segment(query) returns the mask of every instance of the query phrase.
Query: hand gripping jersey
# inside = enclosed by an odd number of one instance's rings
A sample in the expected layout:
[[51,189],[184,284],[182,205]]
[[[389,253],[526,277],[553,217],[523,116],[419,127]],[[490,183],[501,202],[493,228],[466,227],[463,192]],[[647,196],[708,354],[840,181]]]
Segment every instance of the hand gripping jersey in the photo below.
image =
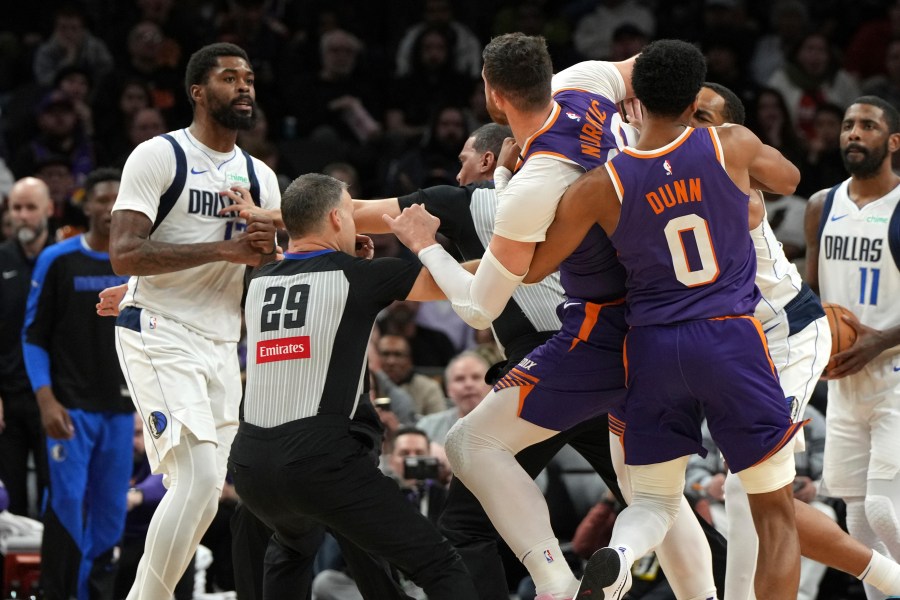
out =
[[754,282],[756,271],[756,252],[747,230],[748,196],[736,187],[724,168],[724,158],[715,127],[699,131],[688,127],[678,138],[663,148],[652,151],[640,151],[629,148],[606,165],[622,205],[619,223],[611,238],[620,253],[620,259],[628,273],[627,316],[630,326],[665,324],[682,321],[751,314],[761,296]]

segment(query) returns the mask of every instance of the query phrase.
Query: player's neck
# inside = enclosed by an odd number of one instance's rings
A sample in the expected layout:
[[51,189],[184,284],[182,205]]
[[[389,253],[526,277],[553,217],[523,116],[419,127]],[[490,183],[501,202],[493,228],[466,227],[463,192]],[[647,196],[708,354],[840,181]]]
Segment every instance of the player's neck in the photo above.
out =
[[510,111],[507,114],[508,123],[515,139],[520,148],[524,145],[526,141],[541,129],[552,112],[554,104],[551,100],[545,107],[539,110],[530,112]]
[[886,161],[881,170],[873,177],[865,178],[851,177],[848,187],[848,194],[851,200],[860,208],[868,204],[876,201],[889,193],[897,187],[900,183],[900,178],[891,169],[890,162]]
[[645,115],[644,122],[641,131],[640,139],[635,148],[642,151],[651,150],[655,150],[665,146],[673,141],[683,134],[687,126],[678,120],[674,121],[670,118],[656,118]]
[[197,112],[192,123],[189,128],[191,135],[206,147],[217,152],[227,153],[233,150],[236,144],[237,134],[237,130],[226,128],[218,123],[205,113]]
[[109,250],[109,236],[104,236],[93,231],[93,229],[89,229],[84,235],[84,241],[90,249],[94,251],[107,253]]

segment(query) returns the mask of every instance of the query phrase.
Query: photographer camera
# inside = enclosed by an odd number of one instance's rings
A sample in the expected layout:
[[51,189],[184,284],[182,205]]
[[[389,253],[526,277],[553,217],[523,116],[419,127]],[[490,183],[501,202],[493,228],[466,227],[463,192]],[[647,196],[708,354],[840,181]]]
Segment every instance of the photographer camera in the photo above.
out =
[[401,427],[396,433],[389,463],[390,474],[397,479],[402,491],[409,501],[418,505],[421,513],[436,523],[446,499],[446,490],[440,482],[440,469],[439,460],[431,455],[429,438],[425,432],[415,427]]

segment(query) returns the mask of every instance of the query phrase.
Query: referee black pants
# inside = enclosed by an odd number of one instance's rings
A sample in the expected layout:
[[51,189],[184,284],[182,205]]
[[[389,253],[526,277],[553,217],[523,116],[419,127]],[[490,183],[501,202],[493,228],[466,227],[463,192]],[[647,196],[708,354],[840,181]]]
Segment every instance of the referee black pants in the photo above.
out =
[[[349,419],[339,416],[317,416],[269,428],[261,428],[242,422],[232,447],[229,463],[237,492],[248,508],[275,532],[269,544],[264,577],[265,598],[296,598],[299,582],[304,589],[311,576],[312,566],[324,525],[372,555],[381,557],[398,568],[426,592],[430,600],[477,598],[478,594],[462,561],[451,545],[418,510],[401,495],[395,482],[381,473],[370,459],[368,447],[349,433]],[[293,569],[282,559],[270,560],[273,556],[291,555]]]
[[[483,600],[508,600],[509,593],[501,557],[498,550],[499,536],[477,499],[457,477],[451,483],[447,501],[439,521],[440,530],[454,546],[462,557],[480,593],[472,598]],[[516,455],[517,461],[532,478],[536,477],[564,445],[569,444],[587,460],[622,504],[626,505],[619,489],[609,450],[608,418],[604,415],[584,422],[549,439],[524,449]],[[712,550],[714,576],[718,590],[724,590],[725,540],[703,518],[699,518]]]

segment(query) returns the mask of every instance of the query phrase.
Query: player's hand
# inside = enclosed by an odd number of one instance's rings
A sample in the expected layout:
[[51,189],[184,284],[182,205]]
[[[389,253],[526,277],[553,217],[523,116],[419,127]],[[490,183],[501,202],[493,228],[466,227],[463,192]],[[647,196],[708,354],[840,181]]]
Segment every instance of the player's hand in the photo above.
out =
[[815,484],[810,477],[803,476],[796,476],[794,482],[794,496],[796,499],[808,504],[814,500],[818,494],[818,492]]
[[356,243],[355,248],[357,257],[367,259],[372,259],[374,256],[374,251],[375,249],[373,240],[368,236],[360,234],[356,234]]
[[499,156],[497,158],[497,165],[505,167],[514,173],[518,161],[521,150],[514,138],[508,137],[503,142]]
[[707,496],[718,501],[724,501],[724,491],[725,475],[722,473],[714,474],[706,487],[705,491]]
[[127,291],[127,283],[104,289],[99,294],[100,301],[96,304],[97,314],[100,316],[119,316],[119,306]]
[[47,436],[53,439],[71,439],[75,433],[75,429],[68,411],[58,401],[49,386],[44,386],[37,390],[36,395],[41,417],[42,424]]
[[224,242],[222,257],[229,262],[253,266],[259,266],[277,258],[279,248],[276,243],[276,229],[273,219],[264,211],[245,209],[240,212],[241,218],[245,219],[247,223],[246,230]]
[[144,499],[143,494],[141,490],[134,488],[128,489],[126,500],[126,510],[130,511],[134,508],[143,504]]
[[835,366],[824,374],[822,378],[828,380],[839,379],[859,372],[870,362],[884,351],[888,346],[881,331],[868,327],[860,322],[856,318],[852,318],[842,315],[843,321],[857,332],[857,338],[854,344],[848,349],[836,354],[832,358],[835,362]]
[[643,112],[642,105],[636,97],[632,97],[621,102],[621,106],[624,113],[624,121],[639,131],[641,130],[643,123]]
[[420,204],[413,204],[403,210],[401,214],[395,218],[385,214],[381,217],[401,242],[416,254],[423,249],[436,243],[435,237],[441,221],[431,214]]
[[218,215],[223,216],[232,215],[248,209],[260,209],[256,205],[248,189],[238,186],[234,186],[229,189],[219,192],[219,194],[231,200],[232,204],[219,210]]

